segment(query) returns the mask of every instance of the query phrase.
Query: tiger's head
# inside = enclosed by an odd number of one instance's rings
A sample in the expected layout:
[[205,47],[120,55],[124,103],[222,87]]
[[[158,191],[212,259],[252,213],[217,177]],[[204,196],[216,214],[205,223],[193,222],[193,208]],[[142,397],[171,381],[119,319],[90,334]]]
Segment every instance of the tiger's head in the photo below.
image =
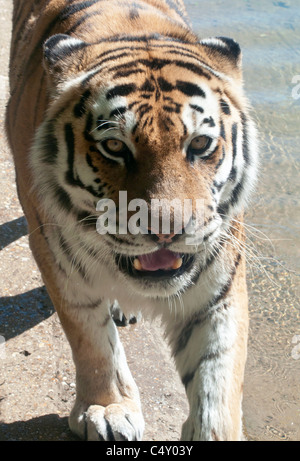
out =
[[[220,246],[232,219],[242,212],[255,179],[256,161],[256,134],[242,90],[241,59],[240,48],[235,41],[223,37],[204,40],[198,43],[188,43],[155,35],[132,42],[126,38],[113,42],[109,41],[94,45],[66,35],[59,34],[48,39],[44,46],[45,64],[48,76],[51,99],[48,112],[37,137],[33,158],[33,166],[38,187],[48,215],[62,222],[74,222],[80,232],[84,232],[91,248],[106,248],[101,252],[109,270],[123,278],[136,289],[150,296],[167,296],[183,290],[194,283]],[[108,209],[99,207],[99,199],[101,204],[116,204],[111,216],[116,218],[115,232],[96,232],[97,219]],[[162,216],[169,206],[170,227],[166,232],[162,227]],[[129,226],[124,230],[124,220],[140,229],[138,233],[129,232]]]

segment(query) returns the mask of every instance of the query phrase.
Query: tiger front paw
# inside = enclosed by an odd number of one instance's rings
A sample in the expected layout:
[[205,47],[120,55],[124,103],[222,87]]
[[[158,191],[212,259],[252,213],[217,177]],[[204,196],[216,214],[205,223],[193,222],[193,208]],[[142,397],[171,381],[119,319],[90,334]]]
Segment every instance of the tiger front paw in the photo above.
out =
[[69,424],[71,431],[78,435],[82,439],[90,441],[138,441],[142,439],[144,428],[144,420],[140,408],[132,401],[125,401],[118,404],[111,404],[105,407],[98,405],[91,405],[84,411],[81,405],[76,404],[69,418]]

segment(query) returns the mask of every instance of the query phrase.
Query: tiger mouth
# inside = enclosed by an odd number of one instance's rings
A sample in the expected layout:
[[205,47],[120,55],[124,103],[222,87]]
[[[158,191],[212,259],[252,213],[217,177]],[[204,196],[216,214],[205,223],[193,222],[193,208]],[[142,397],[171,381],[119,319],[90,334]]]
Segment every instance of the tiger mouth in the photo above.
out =
[[177,253],[163,248],[155,252],[143,255],[131,256],[118,254],[115,259],[120,271],[132,277],[137,278],[153,279],[160,280],[169,279],[180,276],[191,269],[195,260],[195,256],[191,254]]

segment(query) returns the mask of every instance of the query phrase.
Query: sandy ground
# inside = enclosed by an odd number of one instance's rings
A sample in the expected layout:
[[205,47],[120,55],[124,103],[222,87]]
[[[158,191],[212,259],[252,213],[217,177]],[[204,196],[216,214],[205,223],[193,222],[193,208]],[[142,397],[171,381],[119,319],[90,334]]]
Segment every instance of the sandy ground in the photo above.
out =
[[[67,418],[75,397],[74,370],[70,349],[42,282],[39,272],[29,250],[26,222],[16,194],[13,161],[5,141],[4,126],[4,116],[5,106],[8,95],[8,81],[7,74],[10,39],[12,4],[11,0],[0,0],[0,173],[1,195],[0,220],[1,273],[0,286],[0,440],[71,440],[75,439],[68,429]],[[119,329],[125,347],[130,367],[140,389],[146,427],[144,440],[179,440],[181,425],[187,415],[187,406],[183,389],[172,364],[158,325],[152,325],[142,320],[139,324]]]

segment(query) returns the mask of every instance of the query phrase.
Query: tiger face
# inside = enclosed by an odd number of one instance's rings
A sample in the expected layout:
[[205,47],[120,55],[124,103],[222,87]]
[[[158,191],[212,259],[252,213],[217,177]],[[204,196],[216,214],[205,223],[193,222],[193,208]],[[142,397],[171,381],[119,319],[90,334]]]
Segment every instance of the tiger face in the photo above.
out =
[[[247,105],[242,94],[239,47],[234,41],[222,38],[207,40],[195,45],[174,41],[167,42],[158,35],[141,42],[135,48],[135,55],[130,59],[131,42],[116,43],[116,48],[105,50],[65,35],[56,35],[45,43],[45,63],[48,73],[52,99],[48,114],[37,135],[32,161],[37,187],[51,214],[51,219],[68,221],[65,232],[83,234],[88,253],[101,251],[102,262],[119,278],[146,296],[167,296],[183,291],[195,283],[214,255],[224,243],[226,230],[232,217],[241,211],[248,197],[255,175],[255,131],[247,112]],[[99,235],[96,230],[97,218],[102,215],[96,205],[105,198],[115,204],[116,218],[116,232]],[[129,222],[140,207],[129,207],[132,202],[146,204],[139,234],[120,231],[120,220]],[[167,233],[162,230],[162,215],[168,204],[172,204],[169,211],[170,225]],[[153,225],[153,213],[159,217],[157,227]],[[182,214],[186,202],[190,205],[188,211]],[[122,192],[126,192],[125,202],[120,199]],[[192,236],[188,231],[192,222]]]

